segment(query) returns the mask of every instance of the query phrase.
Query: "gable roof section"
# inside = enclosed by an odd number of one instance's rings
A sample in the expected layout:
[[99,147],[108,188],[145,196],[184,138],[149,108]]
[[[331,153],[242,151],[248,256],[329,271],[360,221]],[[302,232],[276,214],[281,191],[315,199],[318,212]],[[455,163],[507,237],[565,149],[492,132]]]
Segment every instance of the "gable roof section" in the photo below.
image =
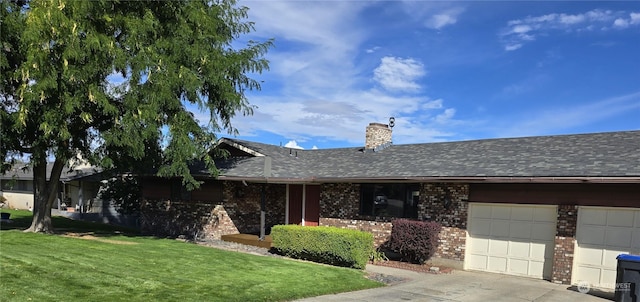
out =
[[454,142],[392,145],[378,152],[365,151],[361,148],[345,148],[314,150],[299,150],[242,140],[224,139],[229,145],[246,150],[251,150],[259,155],[231,158],[218,162],[221,171],[219,179],[279,182],[320,182],[391,181],[505,181],[517,182],[530,181],[579,181],[640,182],[640,131],[602,133],[479,140]]
[[[60,178],[60,181],[65,181],[78,180],[84,178],[90,177],[101,173],[100,169],[94,168],[72,169],[68,166],[65,166],[62,171]],[[26,164],[17,164],[11,167],[11,169],[0,175],[0,179],[11,180],[11,179],[20,180],[33,180],[33,169]],[[48,181],[50,176],[53,168],[53,163],[47,163],[46,170],[46,175]],[[95,181],[101,179],[92,179]]]

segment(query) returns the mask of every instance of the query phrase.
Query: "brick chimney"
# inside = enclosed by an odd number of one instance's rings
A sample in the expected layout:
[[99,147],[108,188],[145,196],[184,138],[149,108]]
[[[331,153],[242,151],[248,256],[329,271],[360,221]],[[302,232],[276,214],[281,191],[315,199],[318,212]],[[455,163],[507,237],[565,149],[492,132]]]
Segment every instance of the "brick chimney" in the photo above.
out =
[[392,131],[390,127],[386,124],[376,123],[371,123],[366,127],[365,149],[373,149],[391,144],[392,140]]

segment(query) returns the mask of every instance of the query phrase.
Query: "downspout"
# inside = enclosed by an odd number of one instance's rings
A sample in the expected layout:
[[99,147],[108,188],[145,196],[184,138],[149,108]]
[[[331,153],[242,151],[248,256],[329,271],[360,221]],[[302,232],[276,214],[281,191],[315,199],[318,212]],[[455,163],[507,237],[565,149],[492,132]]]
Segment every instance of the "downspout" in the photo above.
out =
[[306,225],[305,219],[306,207],[306,184],[303,184],[302,187],[302,210],[301,217],[302,217],[301,221],[301,225],[304,226]]
[[264,172],[265,182],[262,186],[261,191],[260,217],[260,235],[259,240],[264,241],[266,234],[266,191],[266,186],[268,182],[268,179],[271,175],[271,159],[269,156],[265,156],[264,167]]
[[261,191],[260,215],[260,235],[259,239],[260,241],[264,241],[266,234],[266,209],[265,192],[266,184],[262,184]]

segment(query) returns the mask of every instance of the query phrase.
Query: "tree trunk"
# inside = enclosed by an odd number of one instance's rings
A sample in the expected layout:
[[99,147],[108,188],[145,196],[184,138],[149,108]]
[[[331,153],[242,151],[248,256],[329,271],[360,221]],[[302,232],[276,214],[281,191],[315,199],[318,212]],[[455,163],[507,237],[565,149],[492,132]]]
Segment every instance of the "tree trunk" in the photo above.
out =
[[33,177],[34,189],[33,190],[34,200],[32,224],[25,232],[53,233],[53,227],[51,217],[51,209],[57,195],[59,181],[64,165],[64,161],[56,158],[48,181],[46,180],[47,176],[47,166],[46,157],[40,156],[38,160],[33,161]]

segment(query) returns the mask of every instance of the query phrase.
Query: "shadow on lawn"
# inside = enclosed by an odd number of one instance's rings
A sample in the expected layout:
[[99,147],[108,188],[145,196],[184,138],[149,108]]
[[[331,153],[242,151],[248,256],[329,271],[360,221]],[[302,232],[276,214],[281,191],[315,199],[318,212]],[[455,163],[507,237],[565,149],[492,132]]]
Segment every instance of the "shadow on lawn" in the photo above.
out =
[[[137,230],[123,227],[99,223],[75,220],[59,216],[52,216],[52,222],[55,234],[62,235],[70,233],[79,234],[90,234],[97,237],[122,236],[133,237],[146,237]],[[10,213],[10,221],[2,221],[0,224],[0,231],[17,230],[21,231],[26,230],[31,225],[32,219],[32,213],[27,211],[11,210],[3,210],[0,212]]]

